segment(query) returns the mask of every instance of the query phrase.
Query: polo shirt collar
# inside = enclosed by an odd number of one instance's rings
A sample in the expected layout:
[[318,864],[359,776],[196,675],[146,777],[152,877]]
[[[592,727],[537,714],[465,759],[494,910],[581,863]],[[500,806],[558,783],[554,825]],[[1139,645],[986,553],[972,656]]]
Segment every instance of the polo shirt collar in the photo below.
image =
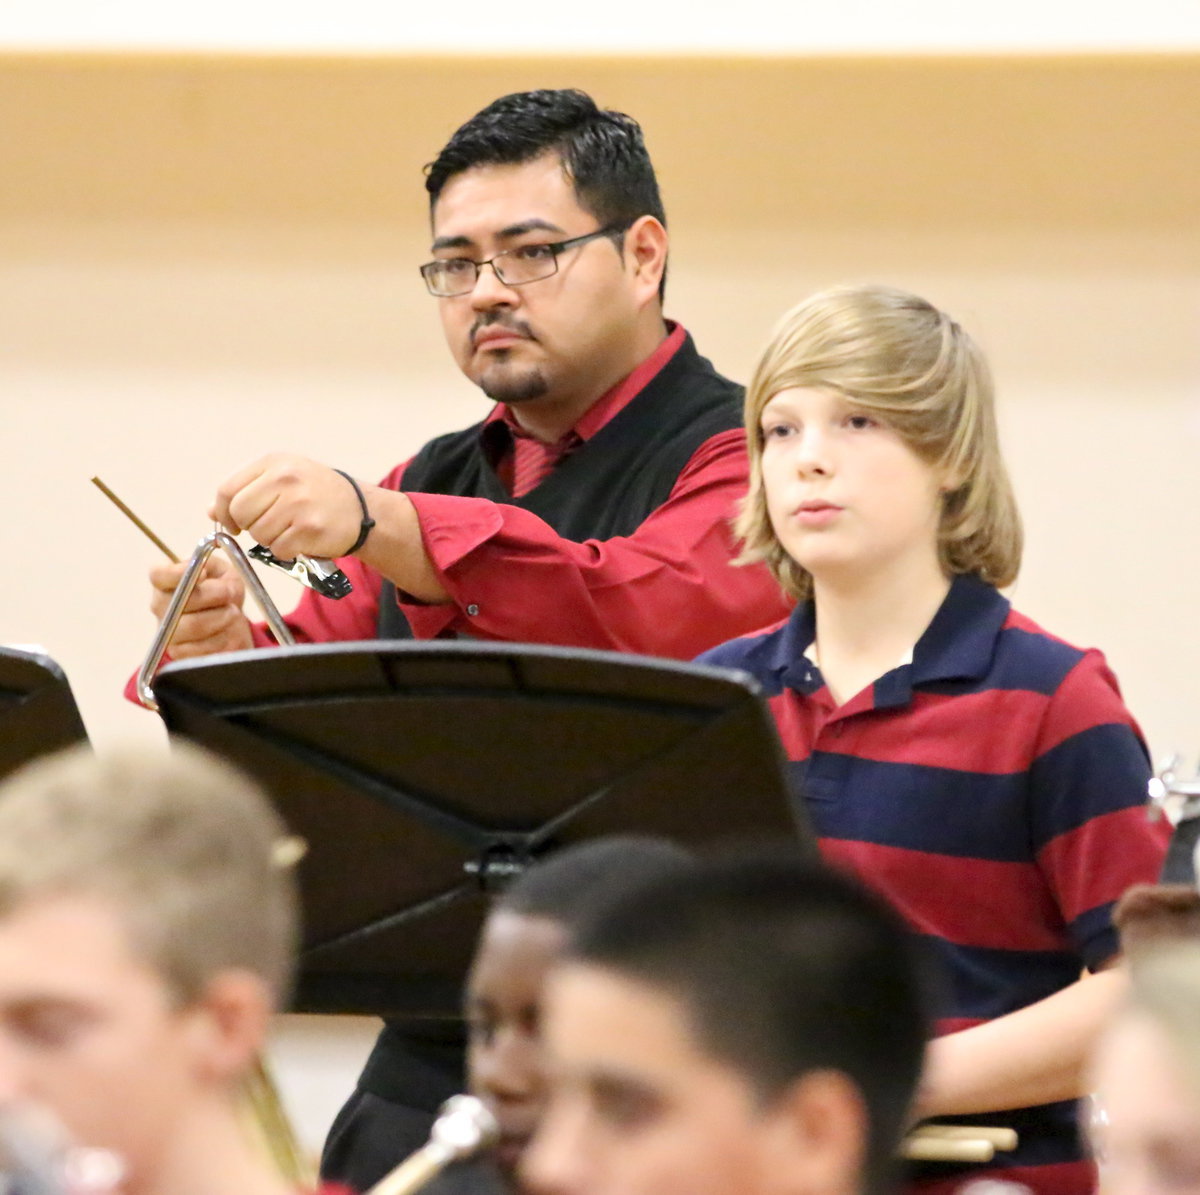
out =
[[931,623],[914,648],[912,670],[914,684],[961,679],[980,679],[987,674],[994,656],[997,638],[1009,614],[1010,604],[994,587],[973,576],[960,575],[955,578],[947,595]]
[[[911,700],[914,687],[958,679],[979,679],[986,676],[994,655],[997,638],[1008,616],[1010,604],[995,588],[974,576],[957,575],[932,621],[913,648],[912,661],[895,668],[874,682],[874,704],[876,708],[907,705]],[[797,607],[784,625],[781,634],[762,643],[761,674],[775,674],[784,685],[806,695],[814,692],[824,684],[818,668],[804,655],[815,639],[815,609],[811,600]]]

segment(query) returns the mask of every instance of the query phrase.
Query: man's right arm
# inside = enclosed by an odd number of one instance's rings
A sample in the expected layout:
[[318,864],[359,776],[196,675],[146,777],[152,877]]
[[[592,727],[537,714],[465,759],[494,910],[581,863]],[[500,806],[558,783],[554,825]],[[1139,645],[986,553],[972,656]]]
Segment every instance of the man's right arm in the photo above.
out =
[[[192,595],[169,646],[168,658],[180,660],[258,647],[276,646],[275,638],[264,623],[251,621],[243,611],[245,588],[239,573],[222,552],[215,552],[206,563],[204,574]],[[340,600],[328,599],[305,587],[294,611],[283,619],[297,643],[345,642],[375,638],[381,578],[376,571],[356,558],[346,557],[336,562],[354,586],[350,595]],[[187,564],[157,565],[150,573],[152,590],[151,611],[160,623]],[[408,461],[394,468],[380,483],[384,488],[397,489]],[[137,702],[135,676],[125,685],[127,699]]]
[[[276,640],[264,622],[251,622],[244,612],[245,586],[237,570],[223,553],[217,552],[206,563],[203,577],[191,596],[170,644],[171,659],[180,660],[257,647],[276,646]],[[381,578],[373,569],[354,558],[344,558],[336,562],[352,584],[352,593],[339,601],[327,598],[305,588],[294,611],[283,619],[297,643],[335,642],[374,638]],[[153,591],[151,611],[160,623],[187,564],[158,565],[150,574]]]

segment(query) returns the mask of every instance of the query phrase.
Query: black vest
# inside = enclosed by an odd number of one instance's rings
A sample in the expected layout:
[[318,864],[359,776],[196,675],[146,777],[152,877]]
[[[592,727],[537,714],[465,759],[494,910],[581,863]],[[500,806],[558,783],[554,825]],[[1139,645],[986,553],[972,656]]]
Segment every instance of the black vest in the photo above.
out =
[[[486,498],[526,508],[546,521],[559,535],[572,540],[605,539],[630,534],[665,501],[694,452],[710,437],[740,426],[742,388],[717,373],[708,360],[698,355],[690,335],[652,381],[596,435],[579,447],[530,493],[519,499],[511,498],[487,461],[479,441],[482,424],[432,440],[405,469],[399,489]],[[436,1108],[442,1099],[461,1089],[464,1040],[461,1022],[417,1022],[388,1018],[357,1085],[364,1091],[409,1107]],[[396,603],[394,584],[384,581],[377,632],[380,638],[411,638],[411,631]]]
[[[509,495],[485,456],[481,443],[481,424],[436,438],[424,447],[405,469],[399,488],[404,491],[480,497],[527,509],[548,523],[560,537],[574,541],[603,540],[630,535],[666,500],[685,466],[704,440],[740,425],[742,388],[717,373],[689,337],[648,385],[594,436],[575,450],[534,489],[519,499]],[[412,638],[410,627],[396,602],[395,586],[385,579],[381,591],[377,634],[378,638]]]

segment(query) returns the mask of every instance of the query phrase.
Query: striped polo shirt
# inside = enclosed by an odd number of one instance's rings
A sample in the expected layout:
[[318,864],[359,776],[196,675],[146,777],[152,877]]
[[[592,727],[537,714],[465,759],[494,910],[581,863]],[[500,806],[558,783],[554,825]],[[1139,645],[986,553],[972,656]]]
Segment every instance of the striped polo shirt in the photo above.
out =
[[[996,589],[972,577],[959,576],[909,659],[838,708],[808,651],[815,637],[813,604],[802,604],[779,626],[725,643],[700,657],[701,662],[748,671],[762,687],[787,756],[791,791],[802,802],[827,860],[848,868],[893,903],[940,957],[944,979],[938,1032],[955,1031],[1004,1015],[1059,991],[1118,952],[1111,907],[1129,885],[1156,880],[1166,845],[1166,827],[1148,822],[1145,809],[1149,763],[1144,741],[1100,652],[1071,647],[1018,613]],[[1018,1151],[996,1157],[1012,1167],[1050,1167],[1041,1183],[1034,1170],[1007,1174],[1042,1190],[1088,1190],[1095,1177],[1082,1165],[1072,1102],[979,1117],[983,1123],[1012,1123],[1022,1137]]]

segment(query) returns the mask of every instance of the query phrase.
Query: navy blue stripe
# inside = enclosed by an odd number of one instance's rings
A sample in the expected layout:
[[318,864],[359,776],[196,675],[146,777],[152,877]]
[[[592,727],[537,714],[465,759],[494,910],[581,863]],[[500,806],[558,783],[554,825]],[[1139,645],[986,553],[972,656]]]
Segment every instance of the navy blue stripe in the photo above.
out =
[[971,676],[934,678],[919,684],[920,691],[950,696],[988,692],[1025,692],[1047,697],[1053,696],[1065,678],[1085,655],[1081,650],[1036,633],[1017,628],[1007,628],[997,636],[994,655],[986,669]]
[[[1034,850],[1039,851],[1052,839],[1077,828],[1095,817],[1142,805],[1151,771],[1144,743],[1128,724],[1110,723],[1092,727],[1070,737],[1035,760],[1030,769],[1030,785],[1044,796],[1031,811]],[[1086,782],[1087,792],[1081,791],[1081,784]]]
[[939,938],[927,937],[931,956],[943,976],[941,991],[944,1006],[936,1011],[939,1017],[991,1020],[1049,996],[1079,979],[1081,960],[1074,952],[1011,950],[959,945]]
[[993,775],[920,765],[886,762],[818,751],[808,760],[788,764],[788,779],[794,796],[802,799],[818,835],[965,858],[980,858],[1000,862],[1033,862],[1028,834],[1026,802],[1027,787],[1025,773]]
[[1112,921],[1112,911],[1116,902],[1112,901],[1087,910],[1072,921],[1069,927],[1072,938],[1078,945],[1084,961],[1090,968],[1094,968],[1112,958],[1121,950],[1117,931]]
[[778,696],[783,690],[785,669],[773,665],[773,658],[782,655],[789,640],[790,624],[782,630],[731,640],[697,656],[695,663],[734,669],[749,673],[760,685],[764,698]]
[[991,687],[1010,690],[1026,690],[1047,695],[1053,694],[1065,678],[1086,654],[1083,650],[1041,633],[1009,626],[998,637],[993,667],[989,677]]

